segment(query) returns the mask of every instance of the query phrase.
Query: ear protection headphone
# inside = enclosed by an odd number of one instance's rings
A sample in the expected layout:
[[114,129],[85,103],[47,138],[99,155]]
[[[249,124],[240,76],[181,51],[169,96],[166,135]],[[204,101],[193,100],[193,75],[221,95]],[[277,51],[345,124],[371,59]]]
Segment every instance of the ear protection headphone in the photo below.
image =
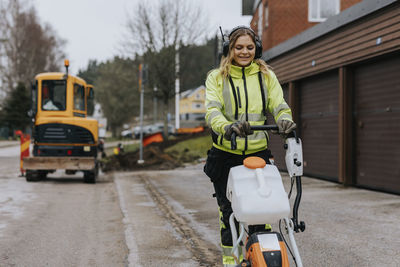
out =
[[[234,32],[235,32],[240,29],[246,29],[250,31],[254,38],[255,42],[255,59],[260,58],[261,58],[262,54],[262,43],[259,38],[251,28],[246,26],[238,26],[234,28],[233,28],[229,34],[228,37],[228,39],[229,40],[225,41],[223,36],[223,54],[225,57],[227,56],[229,52],[230,38]],[[221,32],[222,34],[222,30],[221,28]]]

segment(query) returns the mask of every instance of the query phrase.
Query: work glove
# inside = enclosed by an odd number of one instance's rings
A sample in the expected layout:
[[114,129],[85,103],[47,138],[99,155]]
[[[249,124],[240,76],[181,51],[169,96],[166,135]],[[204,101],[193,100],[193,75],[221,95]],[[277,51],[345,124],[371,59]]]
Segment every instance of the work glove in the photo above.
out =
[[287,120],[278,120],[276,123],[279,129],[279,132],[275,131],[276,130],[271,131],[272,133],[277,134],[279,133],[282,137],[284,137],[291,132],[297,127],[295,123],[291,121]]
[[225,131],[224,138],[230,141],[231,139],[232,133],[234,132],[238,135],[236,136],[244,137],[253,133],[254,132],[250,129],[250,125],[249,122],[245,121],[238,121],[224,127]]

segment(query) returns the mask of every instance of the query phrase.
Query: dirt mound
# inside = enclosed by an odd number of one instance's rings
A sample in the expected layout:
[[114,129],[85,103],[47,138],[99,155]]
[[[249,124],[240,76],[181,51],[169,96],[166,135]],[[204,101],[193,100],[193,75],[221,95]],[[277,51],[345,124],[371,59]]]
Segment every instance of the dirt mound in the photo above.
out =
[[137,164],[140,156],[140,151],[128,152],[110,156],[102,160],[102,171],[105,172],[117,170],[120,171],[142,170],[153,169],[164,170],[173,169],[178,167],[183,166],[183,163],[194,159],[188,159],[188,157],[182,157],[178,159],[164,152],[164,148],[165,149],[179,142],[193,138],[201,136],[208,135],[209,134],[208,130],[203,132],[194,134],[188,134],[176,137],[176,138],[159,143],[153,143],[145,147],[143,152],[143,156],[144,164]]
[[182,165],[177,161],[167,154],[163,153],[159,147],[155,146],[147,147],[146,148],[143,153],[144,164],[137,164],[140,156],[139,151],[124,153],[118,155],[114,155],[106,159],[104,162],[102,170],[105,172],[115,170],[139,170],[152,169],[156,164],[158,169],[162,170],[169,169],[173,169]]

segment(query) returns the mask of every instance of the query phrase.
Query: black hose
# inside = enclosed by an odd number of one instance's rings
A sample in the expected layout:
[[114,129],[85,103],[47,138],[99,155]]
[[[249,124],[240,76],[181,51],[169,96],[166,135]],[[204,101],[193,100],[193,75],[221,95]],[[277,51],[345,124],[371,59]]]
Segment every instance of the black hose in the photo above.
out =
[[296,176],[296,192],[297,192],[293,208],[293,217],[292,219],[294,224],[294,228],[295,232],[299,232],[300,229],[303,232],[305,230],[305,226],[304,222],[301,222],[299,225],[298,218],[298,209],[300,204],[302,193],[302,187],[301,180],[301,176]]

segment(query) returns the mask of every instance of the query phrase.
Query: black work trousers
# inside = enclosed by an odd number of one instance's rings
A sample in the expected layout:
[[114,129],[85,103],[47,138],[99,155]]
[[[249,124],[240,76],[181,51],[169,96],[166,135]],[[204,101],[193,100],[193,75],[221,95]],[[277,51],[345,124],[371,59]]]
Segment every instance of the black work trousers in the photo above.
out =
[[[225,227],[226,228],[221,228],[221,241],[224,246],[232,246],[232,241],[229,223],[229,217],[232,212],[231,204],[226,195],[226,191],[229,172],[231,168],[243,164],[244,159],[251,156],[257,156],[263,158],[267,164],[270,164],[269,158],[271,157],[271,153],[268,149],[260,151],[256,153],[247,155],[239,155],[223,151],[213,147],[208,152],[208,156],[204,167],[204,171],[211,180],[214,186],[216,199],[222,214],[222,221]],[[258,231],[266,226],[254,226],[251,230],[249,226],[250,232]]]

